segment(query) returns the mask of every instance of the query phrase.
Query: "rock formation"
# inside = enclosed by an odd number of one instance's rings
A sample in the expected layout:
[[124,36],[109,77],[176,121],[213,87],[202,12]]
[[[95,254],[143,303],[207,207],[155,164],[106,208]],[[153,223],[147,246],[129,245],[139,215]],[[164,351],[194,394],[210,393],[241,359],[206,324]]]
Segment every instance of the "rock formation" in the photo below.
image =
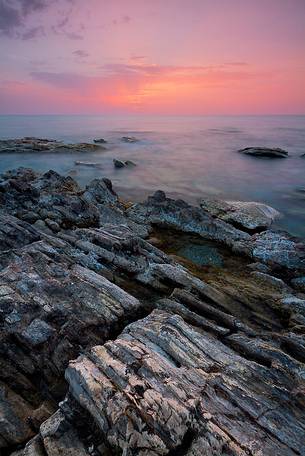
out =
[[[304,291],[305,247],[303,241],[265,227],[261,220],[261,212],[251,211],[251,228],[249,215],[239,224],[230,213],[245,209],[243,205],[223,211],[189,205],[183,201],[170,199],[160,190],[143,203],[127,204],[120,200],[108,179],[95,179],[83,189],[70,177],[64,177],[52,171],[42,174],[24,168],[4,173],[0,178],[0,451],[4,456],[94,456],[213,455],[234,456],[305,455],[305,383],[305,298]],[[170,255],[155,245],[164,246],[166,237],[178,234],[186,247],[190,237],[195,235],[197,244],[213,243],[214,249],[225,250],[227,258],[221,265],[198,266],[174,252]]]
[[99,141],[94,144],[90,143],[84,143],[68,144],[55,140],[51,140],[43,138],[25,137],[26,138],[18,139],[0,140],[0,153],[19,153],[36,152],[40,153],[47,152],[45,153],[56,152],[87,152],[92,151],[105,150],[105,147],[101,145],[101,142]]
[[285,158],[288,156],[288,152],[280,148],[257,147],[256,147],[249,147],[239,150],[240,153],[257,157],[278,158]]

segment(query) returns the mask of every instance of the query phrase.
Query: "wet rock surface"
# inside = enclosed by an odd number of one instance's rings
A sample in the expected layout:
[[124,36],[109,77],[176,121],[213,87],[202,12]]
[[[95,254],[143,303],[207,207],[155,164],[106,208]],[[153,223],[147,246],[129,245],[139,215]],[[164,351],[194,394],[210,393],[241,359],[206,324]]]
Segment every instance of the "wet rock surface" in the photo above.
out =
[[169,198],[160,191],[143,203],[127,204],[120,200],[108,179],[95,179],[84,190],[70,177],[64,177],[52,171],[41,175],[29,169],[18,169],[0,175],[0,454],[13,456],[196,455],[303,455],[305,446],[305,383],[305,299],[304,288],[305,250],[303,241],[270,229],[252,234],[248,232],[249,226],[237,226],[231,218],[222,219],[223,212],[214,212]]
[[29,137],[24,137],[26,138],[18,139],[0,140],[0,153],[29,153],[36,152],[40,153],[47,152],[45,153],[56,152],[77,152],[96,151],[105,149],[105,147],[101,145],[101,141],[94,141],[94,144],[90,143],[81,143],[69,144],[61,142],[56,140],[41,138]]
[[288,157],[288,152],[280,148],[255,147],[249,147],[242,149],[238,151],[243,154],[257,157],[276,158],[284,158]]
[[187,233],[197,234],[204,239],[216,241],[229,247],[234,251],[248,256],[257,261],[263,262],[273,267],[285,267],[289,269],[305,270],[305,247],[303,242],[294,238],[287,233],[268,230],[251,235],[244,226],[235,227],[235,221],[230,220],[226,221],[211,215],[207,210],[198,207],[192,206],[181,200],[174,200],[166,197],[165,193],[161,191],[157,191],[154,195],[148,198],[146,202],[133,205],[128,209],[127,214],[131,219],[140,224],[150,223],[154,226],[165,228],[173,229]]
[[113,159],[113,163],[115,168],[133,167],[136,166],[136,165],[137,164],[130,160],[123,161],[118,159]]

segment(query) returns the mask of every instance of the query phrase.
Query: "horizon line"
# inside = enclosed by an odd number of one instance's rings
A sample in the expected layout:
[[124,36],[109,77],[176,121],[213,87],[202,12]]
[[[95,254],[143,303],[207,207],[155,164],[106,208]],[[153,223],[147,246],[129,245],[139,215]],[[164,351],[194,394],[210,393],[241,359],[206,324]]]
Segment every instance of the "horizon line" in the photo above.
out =
[[269,113],[251,114],[247,113],[233,114],[174,114],[148,113],[128,113],[124,112],[120,113],[38,113],[34,114],[28,113],[1,113],[0,111],[0,116],[12,117],[17,116],[29,116],[33,117],[48,116],[76,116],[74,117],[87,116],[95,117],[102,116],[131,116],[138,117],[136,116],[167,117],[260,117],[264,116],[281,117],[289,117],[287,116],[296,117],[301,117],[305,116],[305,112],[303,113]]

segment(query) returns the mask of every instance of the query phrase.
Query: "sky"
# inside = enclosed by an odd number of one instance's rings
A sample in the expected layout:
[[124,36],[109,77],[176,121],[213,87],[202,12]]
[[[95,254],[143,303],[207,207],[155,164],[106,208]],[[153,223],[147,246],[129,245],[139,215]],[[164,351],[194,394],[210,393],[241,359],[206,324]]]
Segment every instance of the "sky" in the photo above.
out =
[[0,114],[99,114],[116,113],[180,115],[305,114],[305,0],[64,0],[0,0]]

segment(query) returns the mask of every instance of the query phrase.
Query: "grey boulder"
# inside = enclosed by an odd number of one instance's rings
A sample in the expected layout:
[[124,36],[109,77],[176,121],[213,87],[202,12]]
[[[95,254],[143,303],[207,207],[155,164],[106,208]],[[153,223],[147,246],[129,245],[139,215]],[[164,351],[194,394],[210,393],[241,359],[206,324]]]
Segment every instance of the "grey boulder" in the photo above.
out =
[[210,199],[205,199],[200,202],[200,206],[211,215],[234,225],[239,228],[251,231],[260,231],[267,228],[272,224],[274,220],[280,217],[280,213],[275,209],[265,204],[257,202],[229,201],[225,201]]

